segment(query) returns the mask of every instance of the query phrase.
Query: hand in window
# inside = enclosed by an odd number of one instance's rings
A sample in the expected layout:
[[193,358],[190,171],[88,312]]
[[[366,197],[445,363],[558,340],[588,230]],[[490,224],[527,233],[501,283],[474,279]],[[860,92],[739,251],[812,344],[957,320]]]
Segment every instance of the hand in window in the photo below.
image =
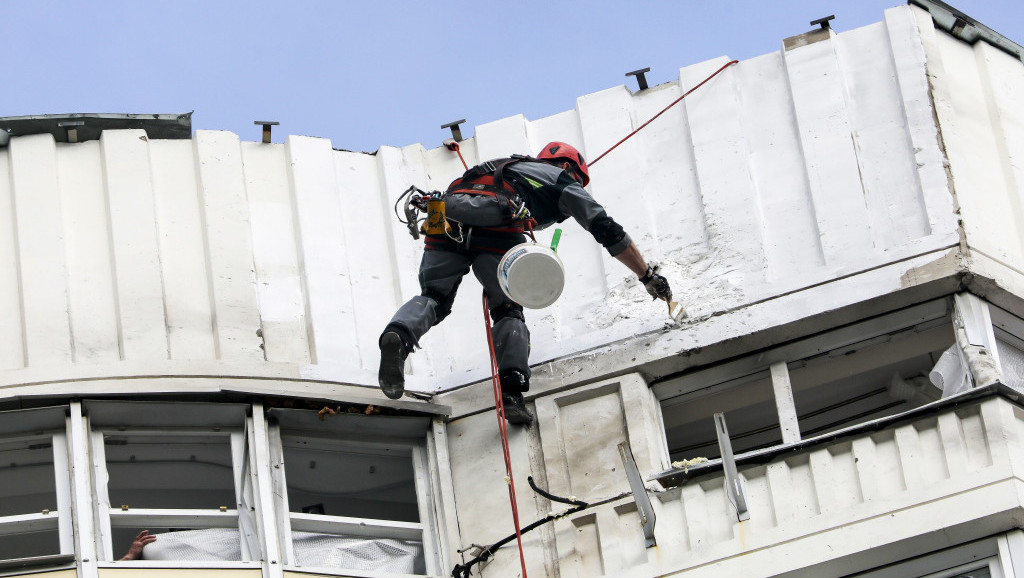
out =
[[141,559],[144,547],[157,540],[156,536],[150,535],[148,530],[142,530],[134,539],[128,551],[120,560],[125,561],[137,560]]

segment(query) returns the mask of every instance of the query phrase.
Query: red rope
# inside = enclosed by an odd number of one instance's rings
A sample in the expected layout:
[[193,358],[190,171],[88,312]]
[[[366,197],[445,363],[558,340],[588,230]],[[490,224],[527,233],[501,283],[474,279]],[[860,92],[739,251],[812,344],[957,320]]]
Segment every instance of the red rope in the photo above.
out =
[[460,148],[457,142],[453,141],[445,142],[445,147],[449,150],[453,151],[457,153],[459,158],[463,165],[465,170],[469,168],[461,153]]
[[509,489],[509,495],[522,569],[522,578],[527,578],[527,574],[522,542],[516,497],[514,485],[506,423],[500,387],[497,362],[489,314],[489,300],[485,291],[482,298],[487,338],[490,355],[493,389],[499,430],[501,439]]
[[610,148],[589,163],[588,166],[592,166],[613,150],[644,128],[668,110],[684,99],[684,98],[698,89],[728,67],[738,62],[737,60],[732,60],[678,98],[636,129],[627,135]]

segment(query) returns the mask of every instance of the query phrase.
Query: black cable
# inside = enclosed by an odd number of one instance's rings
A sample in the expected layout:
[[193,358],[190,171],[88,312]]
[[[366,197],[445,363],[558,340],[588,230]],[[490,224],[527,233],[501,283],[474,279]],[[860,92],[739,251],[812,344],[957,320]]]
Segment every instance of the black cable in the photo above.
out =
[[[582,501],[559,497],[551,494],[538,487],[533,480],[532,476],[528,476],[528,483],[535,492],[550,500],[575,506],[561,513],[551,513],[521,529],[519,535],[524,534],[551,521],[576,513],[598,504],[592,505]],[[481,554],[464,564],[457,564],[450,575],[454,578],[470,578],[473,565],[486,561],[491,557],[496,550],[515,539],[518,534],[514,533],[482,550]]]
[[[492,556],[493,552],[516,538],[516,534],[514,533],[488,547],[479,555],[465,564],[456,565],[453,570],[451,576],[454,578],[470,578],[471,574],[472,566],[478,563],[484,562]],[[520,530],[520,535],[524,534],[546,523],[568,515],[570,515],[590,507],[589,505],[581,505],[559,514],[550,514],[541,519],[534,522]]]
[[542,496],[552,501],[577,506],[589,506],[586,502],[555,496],[539,488],[534,482],[532,476],[528,476],[528,482],[533,490]]

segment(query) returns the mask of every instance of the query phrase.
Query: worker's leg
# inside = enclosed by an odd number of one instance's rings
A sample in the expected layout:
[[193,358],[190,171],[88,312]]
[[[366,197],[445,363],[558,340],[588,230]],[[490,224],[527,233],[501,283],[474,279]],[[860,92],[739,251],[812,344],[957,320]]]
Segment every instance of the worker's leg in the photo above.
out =
[[488,296],[491,317],[493,321],[492,331],[499,372],[499,379],[502,392],[506,418],[512,423],[527,424],[532,421],[533,416],[526,407],[522,393],[528,391],[530,373],[529,364],[530,334],[526,325],[522,307],[508,298],[500,288],[497,277],[497,265],[501,258],[500,254],[482,251],[474,258],[473,266],[474,273],[483,286]]
[[460,253],[437,250],[426,250],[420,264],[419,279],[422,293],[407,302],[396,312],[380,337],[381,356],[379,374],[379,385],[389,398],[399,399],[404,391],[404,365],[407,355],[419,344],[419,340],[432,326],[437,324],[449,314],[462,277],[469,271],[470,258]]
[[497,265],[503,255],[482,251],[475,256],[472,270],[487,292],[493,326],[492,330],[497,358],[499,372],[518,371],[527,379],[521,386],[508,388],[520,392],[527,391],[530,372],[528,359],[530,334],[526,325],[522,307],[507,297],[499,286],[497,276]]

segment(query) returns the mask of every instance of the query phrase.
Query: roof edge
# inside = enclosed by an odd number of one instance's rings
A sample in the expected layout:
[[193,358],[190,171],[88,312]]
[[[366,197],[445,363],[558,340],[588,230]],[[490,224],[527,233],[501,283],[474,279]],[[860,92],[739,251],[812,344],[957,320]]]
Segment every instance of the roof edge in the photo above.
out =
[[936,26],[973,46],[980,39],[1024,61],[1024,47],[946,3],[939,0],[908,0],[908,4],[917,6],[929,12]]

